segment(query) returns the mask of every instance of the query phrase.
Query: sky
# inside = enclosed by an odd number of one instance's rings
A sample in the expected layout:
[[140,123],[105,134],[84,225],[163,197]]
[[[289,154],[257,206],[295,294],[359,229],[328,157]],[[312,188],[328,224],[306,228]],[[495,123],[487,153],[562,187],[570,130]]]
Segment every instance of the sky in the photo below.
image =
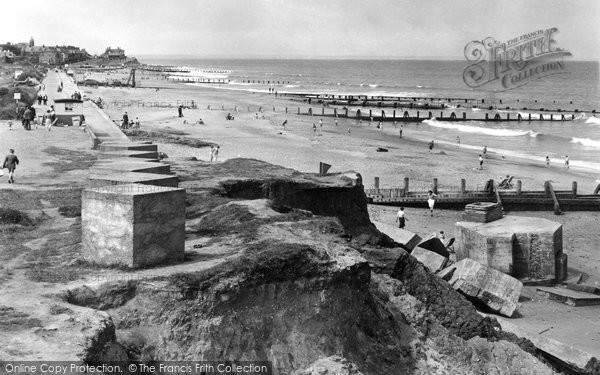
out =
[[600,1],[594,0],[409,0],[131,0],[28,0],[23,2],[11,1],[3,4],[3,9],[9,11],[0,23],[0,42],[26,42],[32,36],[37,45],[74,45],[82,47],[92,54],[101,54],[107,46],[123,48],[128,56],[159,55],[238,58],[428,58],[464,59],[463,53],[466,43],[490,37],[504,41],[541,29],[556,27],[560,31],[555,37],[558,46],[572,53],[575,60],[600,60]]

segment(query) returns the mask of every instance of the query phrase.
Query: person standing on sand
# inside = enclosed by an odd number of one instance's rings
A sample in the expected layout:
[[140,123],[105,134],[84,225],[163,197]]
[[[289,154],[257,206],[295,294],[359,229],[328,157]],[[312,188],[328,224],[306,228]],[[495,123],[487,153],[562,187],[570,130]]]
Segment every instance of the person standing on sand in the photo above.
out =
[[128,129],[129,127],[129,118],[127,112],[125,112],[122,119],[123,129]]
[[42,99],[43,101],[43,105],[47,105],[48,98],[46,94],[45,93]]
[[434,140],[431,140],[430,144],[429,142],[429,153],[431,153],[434,147]]
[[567,154],[565,157],[565,168],[568,169],[569,169],[569,158]]
[[14,153],[14,149],[10,149],[8,154],[5,158],[2,167],[2,169],[7,168],[9,173],[9,177],[8,182],[10,184],[14,183],[14,172],[16,168],[16,167],[19,163],[19,159],[18,158]]
[[180,105],[178,107],[178,117],[181,117],[179,118],[183,117],[183,107],[184,106]]
[[402,138],[403,132],[403,124],[400,125],[399,134],[399,138]]
[[550,166],[550,161],[549,156],[546,156],[545,161],[546,168],[549,168]]
[[460,138],[458,135],[456,138],[457,145],[457,149],[461,148],[460,147]]
[[404,229],[405,227],[405,223],[407,220],[405,216],[404,207],[400,207],[399,211],[397,213],[396,220],[398,223],[399,230],[400,229]]
[[313,132],[315,135],[317,131],[317,127],[315,123],[313,123]]
[[488,145],[484,146],[483,151],[483,153],[482,151],[484,157],[486,157],[487,151],[487,146]]
[[220,146],[217,145],[215,149],[214,156],[214,161],[217,162],[218,162],[218,159]]
[[336,128],[338,125],[338,121],[339,120],[335,119],[335,124]]
[[347,131],[349,135],[350,133],[351,135],[351,127],[348,127]]
[[433,213],[435,202],[435,198],[438,196],[431,190],[429,190],[428,193],[428,197],[427,201],[432,218],[433,217]]
[[479,169],[482,170],[483,170],[483,162],[484,160],[482,155],[480,153],[479,155]]

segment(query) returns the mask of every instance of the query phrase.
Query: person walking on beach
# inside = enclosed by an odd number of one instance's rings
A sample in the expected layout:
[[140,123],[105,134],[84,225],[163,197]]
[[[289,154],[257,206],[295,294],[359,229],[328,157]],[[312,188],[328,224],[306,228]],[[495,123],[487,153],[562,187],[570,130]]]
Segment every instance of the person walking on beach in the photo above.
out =
[[399,138],[402,138],[403,132],[403,124],[400,125],[399,134]]
[[317,127],[315,123],[313,123],[313,132],[315,135],[317,131]]
[[484,146],[483,151],[483,153],[482,151],[484,157],[486,157],[487,151],[487,146],[488,145]]
[[430,144],[429,142],[429,153],[431,153],[434,147],[434,140],[431,140]]
[[461,148],[460,147],[460,138],[458,135],[456,138],[457,145],[457,149]]
[[545,161],[546,168],[549,168],[550,166],[550,161],[549,156],[546,156]]
[[405,223],[407,220],[405,216],[404,207],[400,207],[399,211],[397,212],[396,221],[398,224],[399,229],[404,229],[405,227]]
[[47,131],[51,131],[51,128],[53,124],[52,115],[50,110],[47,110],[47,112],[45,116],[45,122],[44,124],[47,130]]
[[178,107],[178,117],[181,117],[179,118],[183,117],[183,107],[184,106],[180,105]]
[[122,119],[123,129],[128,129],[129,127],[129,118],[127,113],[126,111],[123,115]]
[[565,162],[564,162],[566,170],[567,169],[569,169],[569,158],[567,154],[565,157]]
[[27,130],[31,130],[30,128],[30,124],[32,117],[32,113],[30,108],[26,108],[23,114],[23,125],[26,131]]
[[428,193],[428,197],[427,201],[430,213],[433,218],[434,204],[435,206],[435,198],[438,196],[431,190],[429,190]]
[[211,150],[210,161],[213,162],[214,162],[215,157],[215,153],[216,147],[214,144],[212,147],[211,145]]
[[484,160],[482,155],[480,153],[479,155],[479,169],[482,170],[483,168],[483,162]]
[[14,149],[10,149],[8,154],[5,158],[2,167],[2,169],[7,168],[9,173],[9,177],[8,182],[10,184],[14,183],[14,172],[16,168],[16,167],[19,163],[19,159],[18,158],[14,153]]
[[323,121],[321,118],[319,121],[319,127],[322,132],[323,125]]
[[220,148],[221,147],[217,145],[215,149],[214,156],[214,161],[217,162],[218,160],[219,152]]
[[46,94],[45,93],[42,99],[43,101],[43,105],[47,105],[48,98]]
[[348,127],[347,131],[349,135],[350,133],[351,135],[351,127]]

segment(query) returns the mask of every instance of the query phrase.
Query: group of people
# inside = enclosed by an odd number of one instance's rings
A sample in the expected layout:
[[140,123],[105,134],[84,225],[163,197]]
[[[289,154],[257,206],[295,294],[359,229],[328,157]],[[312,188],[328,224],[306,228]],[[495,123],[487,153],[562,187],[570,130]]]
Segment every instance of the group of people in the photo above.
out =
[[[564,167],[567,169],[569,169],[570,165],[569,164],[569,156],[567,155],[565,155],[564,163]],[[545,161],[546,168],[549,168],[550,166],[550,160],[549,156],[546,156]]]
[[135,128],[139,128],[140,126],[140,122],[138,117],[136,117],[135,121],[129,119],[128,113],[126,111],[123,115],[121,122],[121,128],[124,129]]
[[40,105],[47,105],[48,97],[45,93],[42,97],[41,93],[38,93],[37,98],[37,104]]

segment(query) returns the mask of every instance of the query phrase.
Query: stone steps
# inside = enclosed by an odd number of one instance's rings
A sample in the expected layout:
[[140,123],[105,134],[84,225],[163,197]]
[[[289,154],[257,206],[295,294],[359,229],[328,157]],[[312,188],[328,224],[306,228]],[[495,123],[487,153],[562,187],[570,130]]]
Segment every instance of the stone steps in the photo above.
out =
[[137,143],[139,142],[133,143],[108,143],[104,142],[99,145],[99,150],[108,152],[117,151],[143,151],[158,152],[158,145],[150,143]]

